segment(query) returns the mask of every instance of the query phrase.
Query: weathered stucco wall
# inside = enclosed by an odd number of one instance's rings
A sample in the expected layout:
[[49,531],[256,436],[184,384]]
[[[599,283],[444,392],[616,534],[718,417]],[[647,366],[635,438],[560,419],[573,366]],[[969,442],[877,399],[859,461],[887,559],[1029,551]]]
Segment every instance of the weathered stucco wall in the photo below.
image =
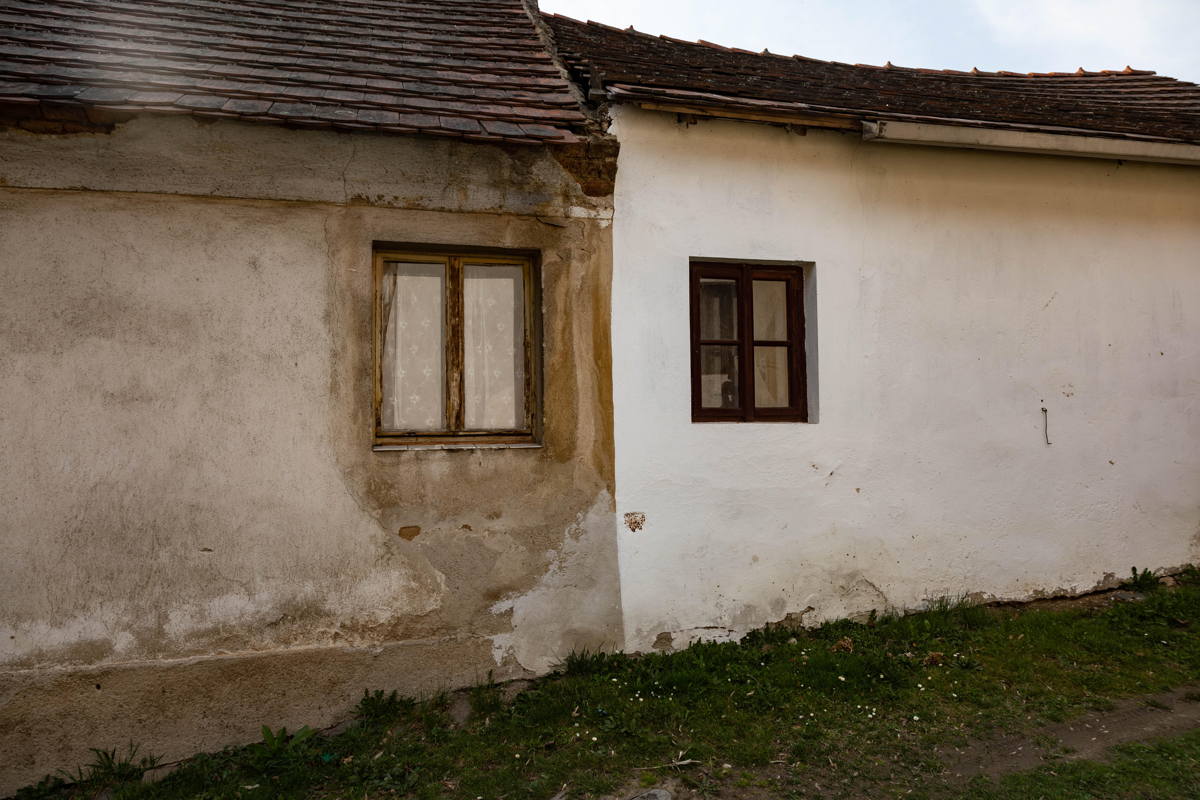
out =
[[[131,739],[169,757],[255,738],[260,725],[322,725],[347,712],[366,688],[422,692],[546,670],[572,649],[622,646],[615,543],[609,350],[610,197],[589,198],[546,150],[408,137],[348,135],[173,118],[134,120],[109,135],[42,136],[0,132],[0,482],[0,763],[0,792],[88,758],[87,748],[122,746]],[[374,241],[537,249],[542,255],[545,387],[544,448],[510,450],[371,452],[371,254]]]
[[[1007,598],[1089,589],[1110,573],[1126,576],[1131,566],[1162,568],[1200,559],[1200,169],[863,143],[853,136],[812,130],[806,137],[750,123],[704,122],[685,128],[673,116],[620,108],[613,131],[622,143],[615,201],[613,311],[618,513],[645,513],[643,527],[618,533],[626,644],[634,650],[736,634],[795,613],[808,622],[965,592]],[[814,262],[817,350],[819,421],[815,424],[690,423],[687,266],[691,257]],[[1048,408],[1051,447],[1043,439],[1042,407]]]

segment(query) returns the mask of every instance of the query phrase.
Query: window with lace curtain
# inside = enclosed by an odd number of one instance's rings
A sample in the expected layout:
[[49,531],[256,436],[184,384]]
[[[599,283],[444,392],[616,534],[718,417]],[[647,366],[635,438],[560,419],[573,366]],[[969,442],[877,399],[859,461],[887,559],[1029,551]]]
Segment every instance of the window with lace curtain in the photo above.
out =
[[375,258],[375,437],[376,447],[426,445],[518,445],[536,443],[537,377],[534,261],[531,256],[481,252],[414,252],[377,252]]

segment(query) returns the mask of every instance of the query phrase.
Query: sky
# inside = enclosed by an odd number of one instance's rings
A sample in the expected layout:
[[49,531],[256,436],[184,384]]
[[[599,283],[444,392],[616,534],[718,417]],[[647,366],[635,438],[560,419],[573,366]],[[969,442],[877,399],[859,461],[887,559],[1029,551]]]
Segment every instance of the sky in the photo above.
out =
[[1200,83],[1200,0],[540,0],[541,10],[688,40],[702,39],[731,47],[855,63],[882,65],[889,60],[898,66],[1028,72],[1123,69],[1126,65]]

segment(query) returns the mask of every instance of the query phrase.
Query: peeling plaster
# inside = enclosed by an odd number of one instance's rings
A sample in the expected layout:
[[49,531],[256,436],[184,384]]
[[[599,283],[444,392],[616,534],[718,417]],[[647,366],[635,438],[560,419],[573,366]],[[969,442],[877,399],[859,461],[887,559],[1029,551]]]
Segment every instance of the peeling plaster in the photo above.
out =
[[617,584],[615,554],[611,551],[614,528],[611,497],[604,493],[587,512],[581,512],[565,533],[562,549],[550,554],[550,567],[530,591],[504,598],[492,606],[493,614],[511,614],[512,631],[493,637],[493,656],[499,665],[510,655],[524,668],[534,673],[549,672],[570,650],[617,651],[623,649],[624,639],[620,627],[612,622],[620,604],[609,587]]

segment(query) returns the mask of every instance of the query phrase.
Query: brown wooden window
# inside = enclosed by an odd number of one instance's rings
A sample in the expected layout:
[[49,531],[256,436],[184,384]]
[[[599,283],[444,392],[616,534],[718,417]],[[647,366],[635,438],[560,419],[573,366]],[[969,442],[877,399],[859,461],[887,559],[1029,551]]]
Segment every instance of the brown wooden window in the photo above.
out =
[[691,313],[692,421],[807,421],[807,388],[806,383],[802,268],[714,262],[692,262],[690,278]]
[[533,256],[477,252],[376,252],[374,262],[375,441],[377,446],[436,444],[536,444],[539,372],[536,342],[536,272]]

